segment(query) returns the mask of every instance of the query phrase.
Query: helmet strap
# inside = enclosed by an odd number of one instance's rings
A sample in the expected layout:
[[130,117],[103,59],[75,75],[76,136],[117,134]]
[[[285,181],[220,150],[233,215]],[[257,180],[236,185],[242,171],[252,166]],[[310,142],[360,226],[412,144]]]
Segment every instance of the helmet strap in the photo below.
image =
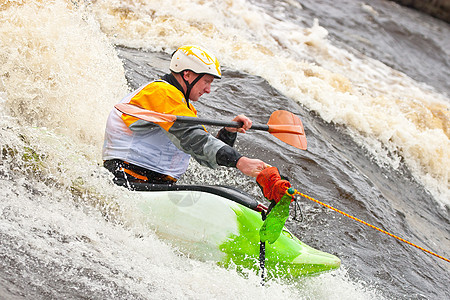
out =
[[184,78],[184,74],[182,74],[182,78],[186,86],[186,90],[185,97],[189,108],[189,99],[190,93],[195,84],[206,74],[202,73],[200,74],[198,74],[197,78],[191,83],[190,83]]

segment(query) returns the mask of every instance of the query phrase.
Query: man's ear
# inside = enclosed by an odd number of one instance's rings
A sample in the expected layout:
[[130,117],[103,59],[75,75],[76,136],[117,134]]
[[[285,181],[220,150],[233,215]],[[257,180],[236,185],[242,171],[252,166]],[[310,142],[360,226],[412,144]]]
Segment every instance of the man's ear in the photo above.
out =
[[184,70],[182,75],[184,79],[188,81],[188,80],[190,77],[192,73],[192,72],[188,70]]

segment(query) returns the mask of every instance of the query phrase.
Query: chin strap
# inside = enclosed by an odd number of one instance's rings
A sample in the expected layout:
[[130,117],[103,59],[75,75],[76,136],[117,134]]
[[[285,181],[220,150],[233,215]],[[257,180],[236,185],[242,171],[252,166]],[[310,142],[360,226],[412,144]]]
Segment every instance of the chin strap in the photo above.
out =
[[[184,74],[180,74],[182,75],[182,78],[186,86],[186,89],[185,98],[189,108],[189,99],[190,93],[195,84],[206,74],[200,73],[202,74],[198,74],[197,78],[191,83],[184,79]],[[183,70],[182,73],[184,72]]]

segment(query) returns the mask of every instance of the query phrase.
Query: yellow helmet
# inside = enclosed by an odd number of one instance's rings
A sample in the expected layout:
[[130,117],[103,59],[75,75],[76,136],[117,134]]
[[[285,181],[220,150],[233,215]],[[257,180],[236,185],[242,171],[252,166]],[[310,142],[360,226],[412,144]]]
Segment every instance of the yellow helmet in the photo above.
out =
[[170,70],[176,73],[179,73],[185,70],[189,70],[194,72],[198,74],[209,74],[217,78],[221,78],[220,64],[214,54],[207,50],[198,46],[190,45],[185,45],[180,47],[173,53],[170,65]]

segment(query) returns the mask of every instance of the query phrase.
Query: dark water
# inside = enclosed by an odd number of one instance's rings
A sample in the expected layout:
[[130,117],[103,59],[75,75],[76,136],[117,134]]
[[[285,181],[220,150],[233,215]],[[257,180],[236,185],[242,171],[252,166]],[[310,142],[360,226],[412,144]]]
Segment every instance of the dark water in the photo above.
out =
[[[369,155],[347,136],[344,129],[325,123],[314,114],[307,111],[275,90],[261,78],[232,70],[224,70],[223,79],[214,82],[215,90],[195,105],[201,116],[220,119],[233,117],[236,113],[244,113],[259,123],[265,123],[273,110],[282,109],[298,112],[304,124],[308,142],[308,151],[302,151],[289,146],[265,133],[252,133],[240,135],[237,147],[243,154],[261,159],[279,168],[281,173],[289,177],[293,185],[305,194],[342,210],[380,228],[446,256],[450,240],[449,211],[439,208],[432,196],[421,186],[415,182],[405,168],[394,171],[388,168],[382,168],[372,162]],[[305,218],[303,222],[288,221],[289,228],[306,243],[314,247],[338,255],[354,280],[360,279],[377,287],[387,298],[402,299],[445,299],[450,297],[449,278],[450,264],[394,239],[306,199],[301,199],[300,204]],[[157,53],[146,53],[131,49],[119,48],[120,54],[128,71],[127,77],[132,87],[136,87],[161,75],[169,60],[168,55]],[[253,182],[241,177],[239,188],[243,188],[261,199]],[[200,178],[203,183],[216,181],[214,172],[204,171],[207,175]],[[196,176],[190,171],[181,179],[190,182]]]
[[[361,53],[378,60],[395,69],[403,72],[417,81],[426,83],[442,93],[450,95],[450,32],[450,25],[443,21],[416,10],[401,6],[391,1],[381,0],[375,0],[364,2],[352,0],[328,1],[303,0],[297,2],[301,4],[302,9],[291,5],[285,0],[277,1],[276,6],[272,1],[266,0],[250,1],[256,5],[263,7],[267,13],[282,20],[287,19],[307,26],[311,26],[313,18],[317,18],[320,25],[328,30],[330,38],[348,50],[355,49]],[[373,10],[364,6],[370,6]]]

